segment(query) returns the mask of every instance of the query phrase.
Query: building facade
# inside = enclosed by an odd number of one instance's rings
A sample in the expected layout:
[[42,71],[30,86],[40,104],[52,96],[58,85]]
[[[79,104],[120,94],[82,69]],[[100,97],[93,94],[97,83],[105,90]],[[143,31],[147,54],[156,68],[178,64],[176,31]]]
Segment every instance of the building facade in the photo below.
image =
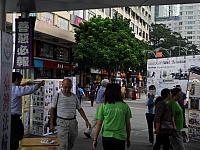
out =
[[195,44],[200,50],[200,3],[195,3],[197,4],[188,4],[180,5],[180,20],[181,18],[180,25],[181,29],[180,32],[182,36],[186,38],[193,44]]
[[[157,6],[157,9],[155,6],[155,16],[157,15],[155,18],[155,22],[159,24],[160,23],[164,24],[173,31],[179,32],[182,36],[182,37],[187,39],[188,41],[197,46],[198,49],[200,49],[200,3],[195,3],[197,4],[185,4],[177,5],[177,7],[179,11],[178,16],[166,16],[165,15],[168,15],[164,12],[166,12],[166,10],[164,6]],[[162,17],[163,14],[166,17]],[[162,9],[163,7],[163,13],[162,11],[161,7]],[[169,15],[169,11],[167,11],[168,13]],[[156,14],[161,14],[159,15]]]

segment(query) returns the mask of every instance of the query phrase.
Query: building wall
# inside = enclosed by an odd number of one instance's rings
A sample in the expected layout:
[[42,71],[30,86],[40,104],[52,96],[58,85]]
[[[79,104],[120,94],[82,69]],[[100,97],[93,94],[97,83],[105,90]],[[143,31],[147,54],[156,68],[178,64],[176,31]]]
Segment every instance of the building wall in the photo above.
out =
[[198,46],[199,50],[200,48],[200,3],[196,3],[198,4],[188,4],[180,5],[180,14],[181,20],[180,24],[181,26],[181,30],[180,32],[182,36],[187,38],[188,40],[189,41]]

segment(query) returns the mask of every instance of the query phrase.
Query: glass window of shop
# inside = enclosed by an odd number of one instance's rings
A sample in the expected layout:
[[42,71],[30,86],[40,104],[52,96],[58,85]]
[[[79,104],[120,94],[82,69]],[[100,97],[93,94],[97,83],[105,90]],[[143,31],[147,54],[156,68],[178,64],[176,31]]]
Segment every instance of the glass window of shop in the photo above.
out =
[[69,48],[59,47],[61,46],[55,46],[54,48],[54,52],[55,56],[54,54],[56,60],[64,61],[65,62],[69,62]]
[[53,69],[39,68],[35,68],[34,71],[34,78],[37,79],[39,78],[44,79],[48,79],[53,77]]
[[66,19],[58,16],[57,19],[57,26],[62,29],[68,31],[69,29],[69,21]]
[[39,57],[53,59],[53,53],[54,49],[52,44],[47,43],[40,41],[36,41],[36,56]]

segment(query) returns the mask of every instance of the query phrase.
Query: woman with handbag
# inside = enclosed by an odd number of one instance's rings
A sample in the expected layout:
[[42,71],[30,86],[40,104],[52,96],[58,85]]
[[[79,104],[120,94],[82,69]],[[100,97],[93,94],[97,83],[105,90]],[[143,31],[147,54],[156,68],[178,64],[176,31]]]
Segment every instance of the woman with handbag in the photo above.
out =
[[154,145],[153,150],[160,150],[161,145],[163,146],[163,150],[169,150],[170,148],[170,142],[169,137],[174,128],[174,125],[172,115],[170,110],[167,104],[167,103],[170,98],[170,90],[166,88],[161,91],[161,97],[158,97],[155,102],[155,120],[154,118],[155,127],[156,141]]

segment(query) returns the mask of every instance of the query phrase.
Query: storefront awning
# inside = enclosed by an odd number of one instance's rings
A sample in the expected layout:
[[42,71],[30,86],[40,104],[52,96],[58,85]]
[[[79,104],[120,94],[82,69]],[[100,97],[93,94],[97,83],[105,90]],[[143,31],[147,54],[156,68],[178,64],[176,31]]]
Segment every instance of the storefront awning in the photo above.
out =
[[134,6],[153,5],[172,4],[176,4],[195,3],[200,3],[200,0],[151,0],[6,0],[6,11],[9,12],[18,12],[22,11],[37,12],[49,12],[56,11],[75,10],[91,9],[100,8],[106,8],[115,7],[130,6]]

